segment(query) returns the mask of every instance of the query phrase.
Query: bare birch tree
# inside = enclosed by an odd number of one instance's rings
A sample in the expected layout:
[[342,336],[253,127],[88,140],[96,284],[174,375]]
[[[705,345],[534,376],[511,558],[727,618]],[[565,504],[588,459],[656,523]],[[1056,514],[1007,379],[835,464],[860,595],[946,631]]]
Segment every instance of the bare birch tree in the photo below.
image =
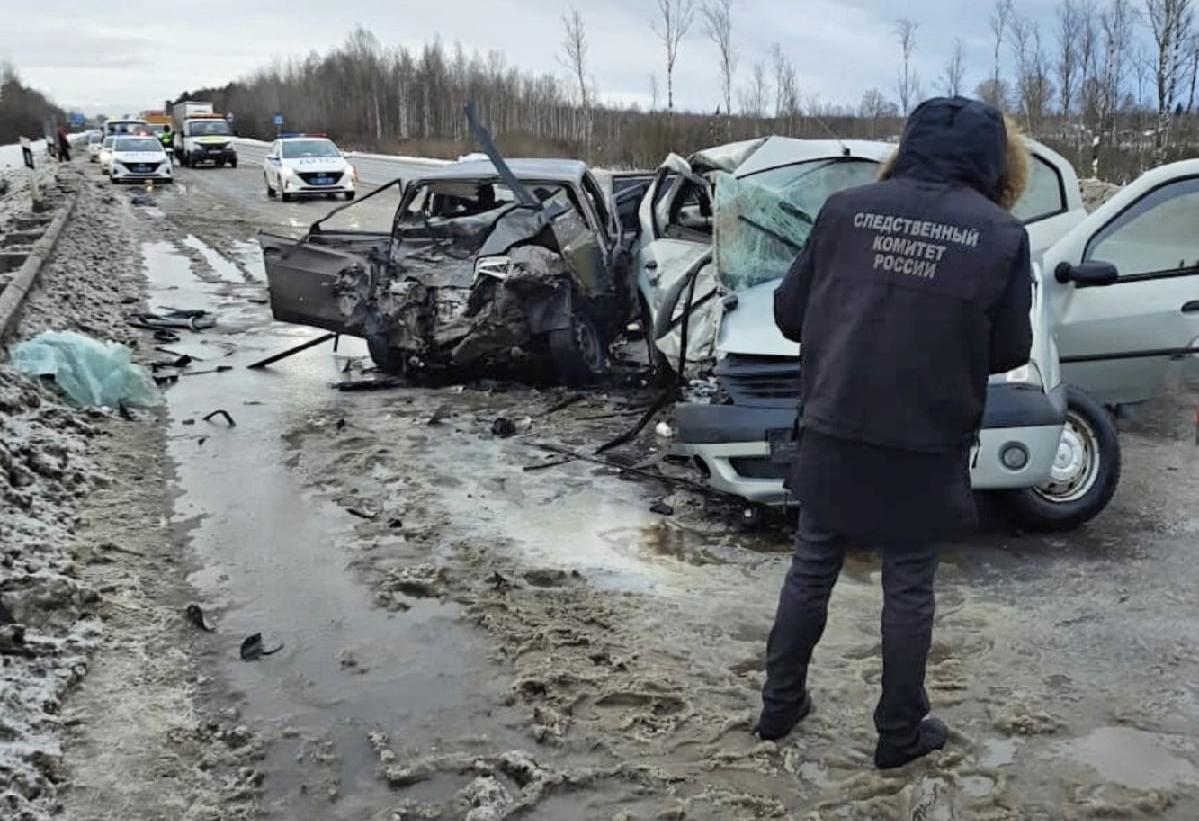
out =
[[740,97],[741,111],[744,116],[756,119],[765,118],[770,95],[770,88],[765,64],[757,61],[752,67],[750,82],[743,88]]
[[1196,99],[1196,92],[1197,80],[1199,80],[1199,33],[1192,35],[1190,53],[1190,69],[1189,92],[1188,100],[1185,111],[1189,114],[1193,113]]
[[696,8],[694,0],[657,0],[658,16],[651,22],[651,28],[664,46],[666,62],[667,106],[669,114],[673,115],[674,109],[673,84],[673,75],[681,41],[687,34],[694,22]]
[[731,13],[733,0],[710,0],[702,9],[707,36],[717,48],[720,68],[723,108],[726,120],[726,131],[731,133],[732,113],[733,79],[736,71],[738,59],[732,36],[732,18]]
[[1013,14],[1008,25],[1010,42],[1017,69],[1016,89],[1020,100],[1020,107],[1025,119],[1027,129],[1035,135],[1039,130],[1052,97],[1053,86],[1050,76],[1049,62],[1045,54],[1039,27],[1035,21]]
[[657,77],[655,73],[651,72],[649,75],[649,81],[651,100],[651,111],[657,111],[659,107],[659,86]]
[[1145,13],[1156,45],[1155,70],[1157,105],[1157,120],[1154,138],[1155,162],[1163,163],[1169,146],[1169,134],[1180,81],[1188,56],[1187,50],[1192,42],[1193,9],[1191,0],[1145,0]]
[[1058,90],[1058,107],[1063,119],[1068,121],[1075,101],[1075,95],[1079,82],[1080,68],[1081,28],[1080,9],[1076,0],[1059,0],[1056,12],[1058,53],[1055,68]]
[[590,153],[591,127],[591,110],[592,106],[591,89],[587,79],[587,61],[588,47],[584,20],[579,11],[572,7],[569,13],[562,16],[565,33],[563,44],[563,60],[578,85],[580,121],[577,136],[584,145],[586,153]]
[[965,70],[965,64],[964,43],[960,37],[955,37],[951,53],[944,66],[940,80],[940,84],[944,93],[949,96],[957,96],[962,93]]
[[901,60],[896,86],[902,112],[905,116],[910,113],[914,103],[918,101],[920,95],[918,74],[911,64],[916,42],[917,23],[909,18],[901,18],[895,22],[895,34],[901,50]]
[[[989,88],[994,95],[998,95],[999,91],[1004,88],[1002,81],[1001,62],[1002,48],[1006,38],[1008,25],[1013,13],[1012,0],[997,0],[988,21],[993,40],[993,69],[989,84],[984,84],[980,89]],[[984,97],[988,102],[1001,108],[1005,106],[1005,100],[1000,97]]]
[[800,107],[800,93],[795,66],[785,54],[780,44],[776,42],[771,46],[770,55],[775,94],[774,105],[774,116],[778,122],[777,127],[780,132],[786,135],[795,135]]
[[1111,136],[1115,129],[1115,115],[1119,107],[1121,93],[1129,64],[1129,52],[1132,40],[1133,11],[1129,0],[1112,0],[1100,15],[1101,47],[1097,77],[1097,110],[1098,130]]

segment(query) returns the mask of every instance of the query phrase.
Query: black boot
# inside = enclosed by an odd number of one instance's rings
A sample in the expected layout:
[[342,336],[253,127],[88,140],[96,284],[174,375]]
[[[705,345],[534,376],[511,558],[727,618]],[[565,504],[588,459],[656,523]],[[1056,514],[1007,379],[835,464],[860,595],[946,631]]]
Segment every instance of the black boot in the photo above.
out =
[[905,746],[895,746],[880,738],[875,754],[875,764],[880,769],[891,769],[900,767],[933,751],[942,749],[946,744],[948,733],[946,725],[939,719],[930,717],[921,722],[916,740],[912,744]]
[[812,702],[809,694],[805,691],[803,700],[797,708],[791,709],[772,709],[764,707],[754,731],[762,740],[771,741],[781,739],[790,733],[798,723],[812,711]]

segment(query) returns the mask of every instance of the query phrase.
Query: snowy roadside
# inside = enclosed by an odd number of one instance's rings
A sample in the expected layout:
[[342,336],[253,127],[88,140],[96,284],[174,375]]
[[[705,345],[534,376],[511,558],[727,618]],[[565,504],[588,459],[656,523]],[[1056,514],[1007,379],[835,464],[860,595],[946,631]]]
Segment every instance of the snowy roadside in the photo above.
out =
[[[54,392],[0,365],[0,552],[0,701],[5,707],[0,723],[0,816],[29,821],[61,815],[70,792],[132,817],[201,818],[219,794],[229,812],[252,806],[254,789],[235,783],[237,766],[258,754],[248,734],[229,741],[229,728],[200,714],[189,684],[196,676],[186,652],[186,625],[165,594],[180,586],[183,573],[168,555],[165,439],[160,414],[140,413],[126,421],[113,412],[72,408]],[[80,188],[80,203],[36,289],[29,295],[11,344],[49,329],[66,329],[137,345],[137,333],[126,325],[126,315],[140,304],[144,288],[133,217],[123,199],[93,185],[76,167],[60,172],[67,185]],[[139,754],[145,778],[168,779],[176,797],[150,816],[105,785],[98,796],[74,778],[64,750],[82,746],[93,760],[114,764],[114,756]],[[137,749],[95,741],[95,726],[118,721],[138,729]],[[119,685],[146,693],[135,711],[124,707],[103,689]],[[135,783],[138,770],[122,761],[111,775]],[[173,769],[162,761],[182,761]],[[79,817],[95,817],[95,807]]]

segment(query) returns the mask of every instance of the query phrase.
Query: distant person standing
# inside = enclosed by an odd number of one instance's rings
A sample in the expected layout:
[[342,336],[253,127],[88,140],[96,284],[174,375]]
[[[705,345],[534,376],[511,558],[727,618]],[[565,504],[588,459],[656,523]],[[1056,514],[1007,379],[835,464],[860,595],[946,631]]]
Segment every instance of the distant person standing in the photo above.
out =
[[68,134],[64,125],[60,123],[57,129],[57,146],[58,158],[60,162],[69,162],[71,158],[69,140]]
[[766,740],[784,737],[812,708],[806,680],[812,653],[824,630],[830,596],[850,543],[882,550],[882,693],[873,717],[879,736],[873,760],[879,768],[895,768],[944,746],[948,729],[930,713],[924,682],[935,610],[936,542],[975,522],[968,456],[980,428],[988,377],[1026,364],[1031,348],[1031,273],[1029,240],[1022,223],[1009,213],[1025,187],[1030,162],[1021,134],[998,110],[984,103],[958,97],[930,99],[911,114],[896,152],[876,182],[829,197],[802,252],[775,294],[775,322],[788,339],[801,343],[799,445],[789,487],[802,505],[792,563],[783,587],[767,649],[767,676],[757,733]]

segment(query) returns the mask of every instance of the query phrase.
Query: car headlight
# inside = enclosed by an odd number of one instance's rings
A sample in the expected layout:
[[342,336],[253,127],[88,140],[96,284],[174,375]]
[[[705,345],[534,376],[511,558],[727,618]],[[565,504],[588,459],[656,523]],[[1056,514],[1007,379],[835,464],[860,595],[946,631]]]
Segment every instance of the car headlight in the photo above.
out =
[[1043,378],[1039,369],[1035,363],[1030,362],[1020,367],[1012,370],[1004,374],[1004,381],[1010,384],[1022,384],[1040,388],[1044,385]]
[[511,267],[511,259],[507,256],[489,256],[480,258],[475,262],[474,277],[475,282],[486,275],[504,282],[508,278]]

